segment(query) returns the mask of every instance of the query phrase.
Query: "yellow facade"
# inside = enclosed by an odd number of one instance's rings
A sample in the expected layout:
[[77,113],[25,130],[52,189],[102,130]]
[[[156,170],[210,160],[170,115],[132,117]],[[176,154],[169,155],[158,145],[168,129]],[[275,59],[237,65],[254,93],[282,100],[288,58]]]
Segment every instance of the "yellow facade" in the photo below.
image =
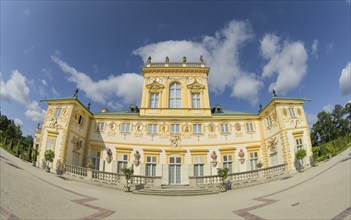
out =
[[[93,113],[79,101],[77,96],[68,98],[50,99],[46,100],[48,108],[41,132],[37,132],[36,137],[40,137],[38,144],[40,152],[39,163],[43,163],[43,156],[50,137],[55,137],[55,163],[59,160],[64,163],[85,167],[88,162],[94,162],[98,169],[110,172],[118,172],[121,166],[134,166],[135,175],[153,175],[162,177],[162,184],[188,184],[190,176],[199,175],[215,175],[218,167],[229,166],[234,173],[256,169],[255,164],[262,162],[264,167],[268,167],[287,163],[289,170],[294,170],[295,158],[296,144],[296,136],[301,137],[302,147],[306,149],[309,158],[311,154],[311,146],[306,118],[303,108],[304,99],[275,97],[258,113],[247,113],[223,110],[220,106],[211,107],[209,99],[208,80],[209,69],[203,62],[195,63],[153,63],[149,62],[142,70],[144,80],[141,103],[139,107],[131,106],[129,110],[109,112],[105,107],[99,113]],[[214,151],[218,157],[215,162],[211,155]],[[305,165],[310,166],[307,158]]]

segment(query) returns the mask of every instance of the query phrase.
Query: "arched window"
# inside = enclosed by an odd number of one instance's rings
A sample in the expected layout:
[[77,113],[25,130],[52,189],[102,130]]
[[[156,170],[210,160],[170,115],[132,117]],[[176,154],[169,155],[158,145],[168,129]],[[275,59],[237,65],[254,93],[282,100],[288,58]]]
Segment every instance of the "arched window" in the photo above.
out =
[[169,96],[169,107],[172,108],[180,108],[182,107],[181,102],[182,102],[181,97],[181,84],[177,83],[174,83],[170,85]]

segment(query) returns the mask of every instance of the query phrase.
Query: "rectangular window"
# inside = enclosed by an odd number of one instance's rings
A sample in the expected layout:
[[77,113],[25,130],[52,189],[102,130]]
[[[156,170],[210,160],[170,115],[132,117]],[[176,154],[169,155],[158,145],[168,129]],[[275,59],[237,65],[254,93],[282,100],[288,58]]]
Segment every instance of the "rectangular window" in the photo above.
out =
[[253,132],[254,131],[253,126],[254,125],[250,122],[249,122],[247,123],[246,124],[246,128],[248,132]]
[[105,123],[103,122],[99,122],[98,121],[96,130],[99,131],[104,131]]
[[271,118],[269,115],[266,119],[267,126],[271,126],[272,124]]
[[156,124],[149,124],[148,127],[148,133],[151,134],[156,134],[157,133],[157,129],[158,125]]
[[293,118],[297,117],[295,115],[295,113],[293,108],[289,108],[290,117]]
[[122,132],[126,133],[129,132],[130,132],[130,123],[122,123]]
[[62,109],[63,108],[57,108],[55,113],[55,117],[59,117],[61,113]]
[[156,176],[156,169],[157,157],[155,156],[147,156],[146,159],[146,176]]
[[117,173],[122,173],[122,171],[121,171],[123,167],[127,167],[128,163],[128,155],[126,154],[118,154],[118,162],[117,169]]
[[171,124],[171,128],[170,133],[173,134],[180,134],[180,124]]
[[193,133],[196,134],[201,134],[202,132],[202,125],[200,124],[193,124]]
[[53,150],[54,152],[54,147],[56,138],[50,137],[48,137],[47,142],[48,142],[47,145],[47,150]]
[[296,143],[296,146],[297,150],[301,149],[302,147],[302,138],[300,137],[295,139]]
[[222,124],[220,125],[221,131],[221,133],[229,133],[229,128],[228,124]]
[[78,120],[78,124],[81,125],[85,124],[84,123],[84,117],[81,115],[80,115]]
[[158,106],[159,94],[157,93],[151,93],[150,98],[150,108],[158,108]]
[[257,169],[258,153],[256,152],[250,152],[250,164],[251,170],[255,170]]
[[94,165],[94,169],[97,170],[99,170],[100,160],[100,152],[95,150],[92,150],[91,153],[91,161]]
[[204,156],[195,156],[193,157],[194,169],[194,176],[204,176]]
[[192,107],[195,108],[200,108],[200,94],[198,93],[193,93],[192,96]]
[[229,170],[230,175],[232,172],[232,167],[233,161],[232,157],[233,159],[232,155],[224,155],[223,158],[223,168],[228,168]]

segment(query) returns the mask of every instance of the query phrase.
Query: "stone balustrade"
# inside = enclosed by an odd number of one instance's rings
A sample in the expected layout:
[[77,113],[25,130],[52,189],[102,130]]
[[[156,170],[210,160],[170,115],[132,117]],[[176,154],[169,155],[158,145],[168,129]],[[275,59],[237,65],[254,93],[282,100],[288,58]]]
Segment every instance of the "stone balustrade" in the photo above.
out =
[[93,173],[91,174],[91,178],[96,181],[107,182],[111,183],[115,183],[120,182],[121,178],[121,175],[116,173],[105,172],[96,170],[89,170],[87,171]]
[[64,164],[64,172],[65,172],[71,175],[83,178],[86,177],[87,177],[87,173],[88,169],[87,168],[75,166],[67,164]]
[[134,175],[133,177],[132,175],[131,183],[135,185],[152,186],[156,186],[154,187],[161,186],[161,177],[151,176],[146,176]]

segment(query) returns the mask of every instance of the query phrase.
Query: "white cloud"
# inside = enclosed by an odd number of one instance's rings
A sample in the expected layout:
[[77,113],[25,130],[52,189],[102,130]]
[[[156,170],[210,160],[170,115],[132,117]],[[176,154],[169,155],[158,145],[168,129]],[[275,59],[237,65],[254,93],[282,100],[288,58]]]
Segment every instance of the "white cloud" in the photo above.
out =
[[45,115],[45,111],[41,109],[36,101],[30,101],[29,96],[30,90],[26,83],[31,83],[17,70],[13,70],[10,79],[6,82],[3,81],[1,73],[0,72],[1,94],[1,101],[3,100],[9,102],[13,101],[23,105],[26,109],[25,115],[33,121],[39,122],[43,121]]
[[24,126],[23,125],[23,121],[18,118],[14,118],[14,121],[15,125],[19,126],[20,127]]
[[339,80],[339,85],[341,92],[343,96],[346,96],[351,94],[351,62],[347,62],[349,63],[342,69],[341,74]]
[[332,51],[334,46],[333,43],[328,43],[326,46],[326,53],[328,54]]
[[51,81],[52,79],[53,81],[53,76],[52,71],[53,70],[44,68],[41,70],[41,72],[47,79]]
[[8,102],[14,101],[19,103],[24,106],[27,106],[30,102],[29,97],[29,93],[30,91],[26,83],[27,81],[26,77],[21,74],[18,70],[13,70],[11,74],[11,78],[6,82],[3,81],[2,76],[1,74],[0,77],[1,89],[0,87],[1,95],[1,100],[4,100]]
[[78,88],[85,93],[86,96],[94,101],[102,104],[106,104],[109,99],[110,101],[111,96],[115,96],[122,99],[124,104],[129,104],[134,103],[138,105],[140,104],[141,95],[143,82],[143,78],[141,75],[134,73],[124,73],[120,75],[116,76],[111,75],[108,79],[98,80],[100,81],[95,82],[86,74],[78,71],[73,67],[70,66],[66,63],[56,56],[52,56],[52,61],[58,64],[62,71],[69,74],[68,81],[75,83]]
[[323,110],[328,113],[332,113],[332,112],[334,109],[334,104],[327,104],[327,105],[323,107]]
[[285,95],[288,91],[298,87],[306,73],[307,67],[307,61],[308,57],[306,51],[302,42],[291,42],[285,41],[282,45],[280,42],[280,38],[273,34],[266,34],[261,41],[261,54],[264,59],[268,60],[268,63],[263,67],[262,77],[265,78],[272,77],[275,73],[277,77],[276,81],[272,83],[269,87],[269,92],[275,89],[278,94]]
[[30,47],[25,49],[23,52],[26,54],[30,53],[31,52],[34,50],[34,46],[30,46]]
[[258,99],[257,94],[263,84],[255,74],[246,72],[242,70],[239,64],[239,50],[245,43],[253,38],[253,34],[249,22],[237,21],[233,20],[221,30],[217,31],[213,36],[204,36],[201,42],[182,40],[175,41],[175,40],[164,41],[146,45],[133,51],[133,55],[138,55],[144,60],[151,56],[153,61],[159,62],[163,62],[167,55],[171,62],[180,62],[185,55],[188,61],[198,61],[200,54],[204,56],[207,66],[211,67],[211,72],[209,76],[209,85],[210,91],[220,94],[227,88],[231,89],[231,96],[248,101],[253,105],[257,104]]
[[41,82],[44,86],[47,86],[48,84],[45,79],[42,79]]
[[306,117],[309,128],[312,128],[313,124],[317,122],[318,118],[317,119],[317,114],[310,113],[306,112]]
[[46,111],[41,109],[37,101],[32,101],[27,107],[27,109],[25,113],[26,117],[31,120],[36,122],[40,122],[44,121],[44,116],[45,118]]
[[317,39],[314,39],[311,47],[312,49],[311,54],[316,58],[314,59],[318,59],[318,53],[317,55],[318,50],[318,46],[319,42]]
[[53,86],[51,89],[54,95],[54,96],[59,97],[60,95],[59,91],[58,93],[57,91]]
[[110,107],[114,110],[121,110],[123,107],[123,105],[117,102],[114,103],[110,101],[110,102],[107,103],[107,106]]

